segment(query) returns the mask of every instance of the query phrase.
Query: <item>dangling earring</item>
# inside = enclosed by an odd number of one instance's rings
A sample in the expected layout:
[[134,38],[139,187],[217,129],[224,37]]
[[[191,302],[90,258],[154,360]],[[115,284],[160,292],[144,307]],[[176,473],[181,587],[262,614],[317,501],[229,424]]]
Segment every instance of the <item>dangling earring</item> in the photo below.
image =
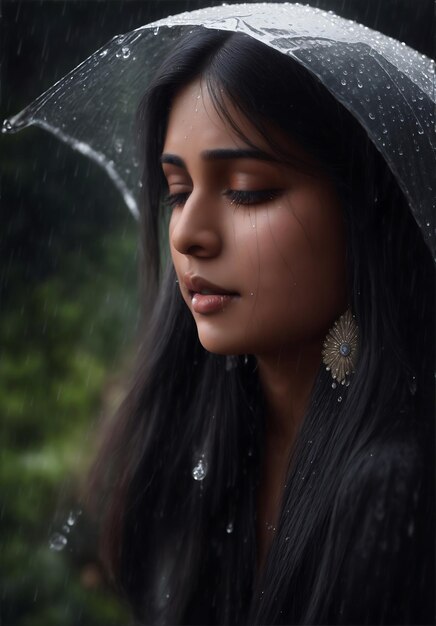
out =
[[349,386],[349,376],[355,371],[358,355],[358,347],[359,333],[357,324],[351,310],[347,308],[347,311],[337,320],[329,331],[323,345],[322,356],[327,371],[330,371],[334,381],[332,386],[336,386],[336,382]]

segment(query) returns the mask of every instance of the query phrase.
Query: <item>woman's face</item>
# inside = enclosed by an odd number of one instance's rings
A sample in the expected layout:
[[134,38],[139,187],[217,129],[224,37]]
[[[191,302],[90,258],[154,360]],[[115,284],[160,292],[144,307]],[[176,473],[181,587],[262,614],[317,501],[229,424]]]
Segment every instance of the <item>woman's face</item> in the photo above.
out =
[[[169,229],[170,250],[182,295],[196,322],[199,338],[205,349],[214,353],[267,355],[291,353],[309,343],[321,342],[332,323],[346,308],[344,228],[340,204],[330,182],[314,165],[312,171],[302,171],[274,157],[266,142],[243,115],[230,107],[233,118],[244,135],[257,149],[250,147],[216,112],[205,85],[198,80],[183,89],[174,100],[169,119],[162,158],[163,169],[168,183],[171,214]],[[273,139],[291,155],[307,161],[308,156],[287,137],[281,136],[272,128]]]

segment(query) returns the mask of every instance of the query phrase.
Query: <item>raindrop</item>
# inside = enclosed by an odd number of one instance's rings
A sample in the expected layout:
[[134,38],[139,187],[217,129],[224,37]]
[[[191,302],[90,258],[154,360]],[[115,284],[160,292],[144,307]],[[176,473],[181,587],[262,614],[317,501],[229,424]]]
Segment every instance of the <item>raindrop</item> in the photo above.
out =
[[5,120],[3,123],[2,129],[2,133],[7,133],[11,132],[13,127],[12,126],[11,122],[9,120]]
[[363,84],[359,81],[358,80],[357,85],[359,89],[363,88]]
[[62,528],[62,530],[65,534],[69,534],[71,530],[71,527],[66,524],[64,524]]
[[416,394],[417,388],[417,384],[416,377],[414,376],[412,376],[409,385],[410,392],[412,396]]
[[159,27],[155,27],[153,31],[153,33],[156,37],[158,35],[159,31]]
[[49,542],[49,546],[51,550],[57,551],[61,551],[64,549],[68,542],[67,538],[63,535],[59,533],[54,533],[50,539]]
[[129,47],[128,48],[127,46],[122,48],[122,55],[123,59],[127,59],[129,58],[131,53]]
[[116,139],[114,143],[115,149],[118,154],[122,153],[123,149],[123,141],[120,139]]
[[207,465],[203,457],[201,457],[193,468],[192,473],[193,478],[197,481],[202,481],[205,477],[207,473]]
[[70,511],[70,512],[67,519],[67,523],[70,527],[75,525],[78,519],[82,512],[79,510],[75,511]]
[[231,534],[233,531],[234,527],[233,522],[229,522],[226,527],[226,530],[227,534]]
[[421,128],[418,129],[418,134],[421,135],[425,134],[424,133],[424,130]]
[[342,396],[339,396],[337,401],[340,403],[341,401],[342,403]]
[[103,58],[104,57],[107,55],[108,51],[106,48],[105,50],[104,50],[101,52],[100,52],[99,56]]
[[336,381],[333,381],[331,387],[332,385],[333,390],[334,389],[338,386],[337,385]]
[[341,78],[341,83],[344,87],[347,83],[347,82],[345,78],[344,78],[342,80]]
[[369,117],[371,120],[375,120],[375,116],[374,113],[369,113]]

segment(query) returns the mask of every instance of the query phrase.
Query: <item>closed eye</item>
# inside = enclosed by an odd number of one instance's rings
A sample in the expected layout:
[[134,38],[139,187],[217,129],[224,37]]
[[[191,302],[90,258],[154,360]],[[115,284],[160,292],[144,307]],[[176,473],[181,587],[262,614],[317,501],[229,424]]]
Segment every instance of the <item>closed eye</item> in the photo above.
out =
[[224,194],[229,198],[231,203],[238,206],[244,206],[261,204],[276,199],[281,193],[281,189],[267,189],[263,190],[229,190]]
[[[250,206],[264,203],[276,199],[281,193],[281,189],[267,189],[263,190],[227,190],[224,195],[229,198],[231,203],[237,206]],[[172,210],[185,204],[189,197],[190,193],[188,192],[181,193],[168,194],[167,199],[167,203]]]
[[191,193],[185,192],[183,193],[178,193],[168,194],[166,199],[167,203],[171,209],[174,209],[185,204],[190,194]]

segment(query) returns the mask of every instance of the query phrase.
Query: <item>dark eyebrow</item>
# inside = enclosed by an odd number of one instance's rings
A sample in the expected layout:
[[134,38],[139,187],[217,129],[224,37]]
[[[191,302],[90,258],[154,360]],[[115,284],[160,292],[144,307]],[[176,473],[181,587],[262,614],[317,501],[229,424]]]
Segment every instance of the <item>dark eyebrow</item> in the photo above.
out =
[[267,161],[275,161],[276,159],[271,155],[259,149],[217,149],[213,150],[206,150],[201,153],[202,158],[206,160],[222,159],[226,160],[237,159],[253,159]]
[[165,163],[175,165],[182,168],[186,169],[186,166],[183,160],[179,157],[175,155],[167,153],[165,153],[161,155],[160,159],[161,165]]
[[[277,161],[274,157],[266,152],[256,149],[214,149],[201,152],[201,157],[206,161],[215,160],[252,159],[267,161]],[[174,165],[182,168],[187,169],[183,160],[176,155],[165,153],[160,157],[160,162]]]

